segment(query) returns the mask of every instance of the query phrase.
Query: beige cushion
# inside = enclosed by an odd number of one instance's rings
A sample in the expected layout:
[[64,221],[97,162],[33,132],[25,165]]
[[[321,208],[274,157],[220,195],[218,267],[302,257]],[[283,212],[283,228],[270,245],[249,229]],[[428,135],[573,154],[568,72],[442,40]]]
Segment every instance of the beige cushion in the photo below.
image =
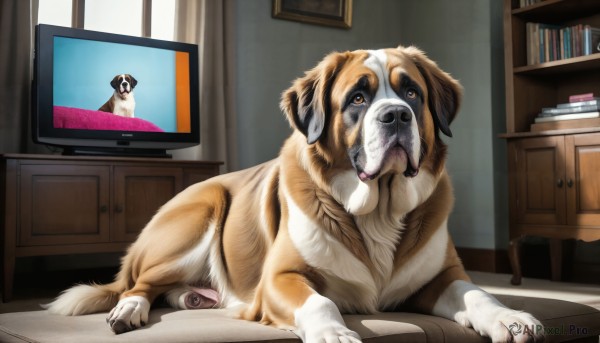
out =
[[[221,310],[199,310],[177,311],[166,308],[158,308],[151,311],[149,323],[145,328],[115,336],[109,329],[105,321],[106,314],[98,314],[76,317],[67,317],[49,314],[45,311],[8,313],[0,315],[0,342],[86,343],[135,342],[159,343],[170,342],[178,343],[215,342],[255,342],[260,341],[283,342],[300,342],[293,333],[264,326],[257,323],[233,319],[233,311]],[[366,342],[487,342],[472,330],[464,328],[449,320],[432,316],[409,313],[383,313],[376,315],[346,315],[344,318],[348,327],[358,332]],[[514,309],[530,311],[548,327],[564,328],[566,332],[549,336],[547,341],[554,342],[589,337],[597,343],[600,332],[600,312],[593,308],[579,304],[556,300],[518,297],[514,296],[498,296],[499,300]],[[579,328],[579,335],[569,335],[569,328]]]

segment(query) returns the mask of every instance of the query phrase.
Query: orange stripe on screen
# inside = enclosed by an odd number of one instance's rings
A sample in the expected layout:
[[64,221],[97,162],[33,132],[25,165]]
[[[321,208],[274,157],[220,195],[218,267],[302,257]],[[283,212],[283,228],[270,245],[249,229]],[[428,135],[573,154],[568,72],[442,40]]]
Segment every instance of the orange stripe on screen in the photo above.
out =
[[177,127],[177,132],[191,132],[191,126],[190,119],[191,121],[190,108],[190,89],[189,66],[189,55],[185,52],[176,52],[176,105]]

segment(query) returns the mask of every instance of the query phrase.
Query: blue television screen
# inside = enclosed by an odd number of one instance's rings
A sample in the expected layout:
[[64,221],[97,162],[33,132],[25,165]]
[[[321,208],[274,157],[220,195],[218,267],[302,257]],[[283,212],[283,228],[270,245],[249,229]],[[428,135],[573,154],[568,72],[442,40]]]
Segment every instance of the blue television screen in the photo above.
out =
[[45,25],[38,25],[36,32],[36,52],[34,90],[34,138],[36,142],[63,146],[130,147],[171,149],[198,144],[199,140],[198,65],[197,46],[188,44]]

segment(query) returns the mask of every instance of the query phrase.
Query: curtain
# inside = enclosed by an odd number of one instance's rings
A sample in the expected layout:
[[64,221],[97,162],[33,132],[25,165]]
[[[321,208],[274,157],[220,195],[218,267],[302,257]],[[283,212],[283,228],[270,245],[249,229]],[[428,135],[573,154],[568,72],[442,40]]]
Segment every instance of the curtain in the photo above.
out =
[[183,42],[197,44],[199,48],[200,68],[200,134],[201,144],[196,147],[172,151],[175,158],[186,159],[223,161],[226,165],[221,171],[231,171],[237,169],[235,130],[234,65],[233,13],[234,9],[232,0],[217,1],[211,0],[178,0],[176,12],[175,29],[176,35],[175,40]]
[[37,21],[38,0],[0,0],[0,153],[17,153],[34,152],[42,149],[33,145],[30,132],[31,86],[32,75],[33,27]]

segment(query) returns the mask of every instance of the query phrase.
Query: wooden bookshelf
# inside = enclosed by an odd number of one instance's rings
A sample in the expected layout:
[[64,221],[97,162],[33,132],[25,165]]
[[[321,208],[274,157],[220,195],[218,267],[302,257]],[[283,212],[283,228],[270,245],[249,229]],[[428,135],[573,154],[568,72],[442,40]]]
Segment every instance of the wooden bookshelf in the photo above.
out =
[[598,10],[598,0],[546,0],[535,4],[519,8],[517,3],[511,3],[511,13],[515,16],[527,21],[538,22],[543,22],[553,24],[561,23],[570,20],[582,18],[582,14],[593,12]]
[[600,54],[595,54],[533,65],[527,65],[526,23],[535,22],[565,26],[570,26],[578,24],[585,24],[600,28],[600,0],[546,0],[530,6],[519,8],[519,0],[505,0],[504,19],[506,95],[507,115],[507,134],[528,132],[531,123],[543,107],[552,107],[559,103],[568,102],[569,95],[593,92],[600,95]]
[[591,71],[598,69],[600,69],[600,53],[589,55],[576,57],[533,65],[529,65],[513,68],[513,74],[524,75],[541,76],[546,75],[571,73]]
[[509,255],[513,269],[513,284],[519,284],[521,277],[519,256],[522,237],[528,236],[542,236],[550,239],[552,274],[554,280],[561,280],[562,240],[577,239],[588,241],[600,239],[600,180],[596,171],[600,168],[600,126],[546,125],[553,129],[531,131],[531,125],[542,108],[569,102],[569,96],[574,94],[593,93],[600,97],[600,53],[531,65],[527,64],[527,38],[526,25],[530,22],[570,27],[579,24],[600,28],[600,0],[546,0],[520,9],[518,0],[504,0],[504,30],[507,132],[499,136],[507,140],[508,148],[510,235]]

